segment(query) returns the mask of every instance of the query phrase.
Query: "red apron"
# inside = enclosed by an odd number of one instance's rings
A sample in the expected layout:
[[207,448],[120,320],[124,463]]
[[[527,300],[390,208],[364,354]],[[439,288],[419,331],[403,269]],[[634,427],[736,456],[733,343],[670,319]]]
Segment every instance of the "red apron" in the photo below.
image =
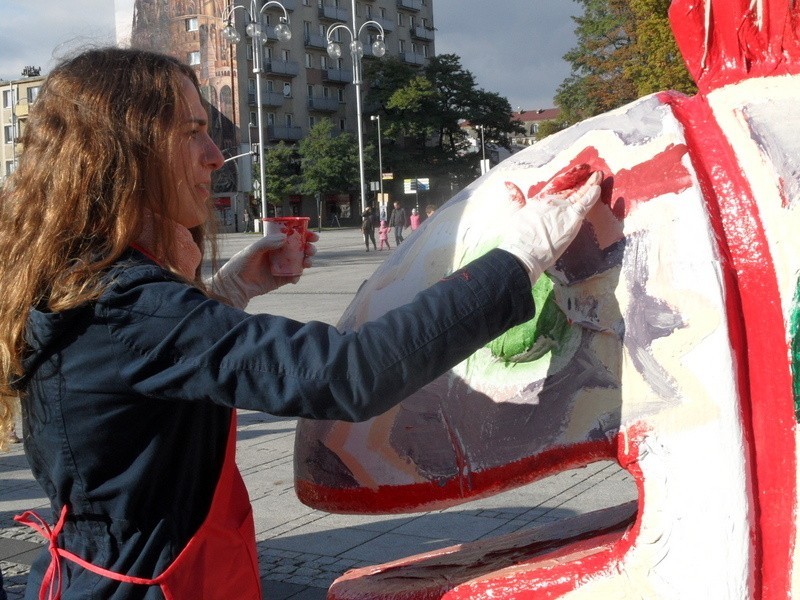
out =
[[208,515],[199,529],[169,567],[160,575],[152,579],[132,577],[95,566],[57,545],[57,538],[62,528],[68,511],[67,506],[63,507],[57,524],[52,529],[37,515],[30,511],[14,518],[19,522],[29,525],[48,539],[51,562],[44,576],[39,594],[39,600],[59,600],[61,596],[61,558],[69,560],[96,574],[122,582],[159,587],[167,600],[229,600],[233,598],[248,600],[262,600],[252,510],[244,483],[235,462],[236,426],[236,415],[233,411],[223,466]]

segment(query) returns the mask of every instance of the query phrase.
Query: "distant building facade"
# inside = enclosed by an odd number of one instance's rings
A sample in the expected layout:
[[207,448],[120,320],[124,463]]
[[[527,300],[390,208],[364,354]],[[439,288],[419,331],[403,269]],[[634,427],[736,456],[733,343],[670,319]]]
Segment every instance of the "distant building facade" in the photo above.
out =
[[18,159],[21,149],[20,138],[25,129],[30,108],[35,102],[44,78],[35,67],[26,67],[21,78],[9,81],[0,80],[0,122],[3,128],[0,146],[0,164],[3,168],[0,172],[0,185],[16,168]]
[[511,142],[513,146],[525,147],[531,145],[540,139],[539,134],[539,128],[543,122],[557,120],[560,114],[560,110],[556,108],[545,109],[525,110],[512,113],[512,119],[520,123],[524,129],[524,133],[517,133],[513,134]]
[[[351,0],[280,0],[289,13],[291,40],[279,43],[274,30],[284,12],[272,6],[260,16],[269,41],[261,48],[263,63],[261,99],[266,146],[282,141],[293,145],[301,140],[316,123],[325,118],[332,120],[335,129],[357,134],[355,93],[348,35],[342,31],[335,38],[341,42],[343,53],[341,59],[331,59],[327,53],[326,31],[332,24],[339,23],[352,27]],[[221,17],[229,12],[227,0],[129,0],[133,3],[130,45],[169,53],[195,68],[204,95],[215,110],[212,120],[212,135],[227,157],[245,153],[258,141],[256,94],[256,78],[253,72],[253,45],[244,31],[251,0],[235,0],[236,5],[245,7],[234,10],[235,22],[242,39],[238,45],[230,46],[221,35],[226,24]],[[359,0],[355,6],[357,25],[372,19],[384,27],[387,56],[395,56],[412,65],[423,66],[434,53],[433,0]],[[250,158],[237,160],[238,174],[233,162],[215,185],[215,194],[223,223],[236,226],[244,223],[243,209],[258,206],[252,196]],[[297,196],[274,207],[276,213],[316,216],[317,208],[314,199]],[[341,204],[342,214],[359,215],[358,198],[336,198],[329,201]],[[377,30],[365,27],[360,37],[368,61]]]

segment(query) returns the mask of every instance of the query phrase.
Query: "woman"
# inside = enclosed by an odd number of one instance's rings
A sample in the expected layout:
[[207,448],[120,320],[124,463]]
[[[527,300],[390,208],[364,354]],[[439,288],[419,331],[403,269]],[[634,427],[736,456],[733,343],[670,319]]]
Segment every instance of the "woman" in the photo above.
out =
[[[531,282],[551,265],[576,234],[583,215],[599,195],[599,174],[572,195],[565,194],[516,213],[503,249],[494,250],[358,332],[342,333],[328,325],[243,312],[249,299],[291,281],[270,276],[266,258],[283,244],[286,236],[265,237],[232,258],[206,283],[199,276],[211,213],[209,195],[211,172],[222,165],[222,155],[208,136],[206,112],[192,71],[172,58],[135,50],[91,50],[59,65],[46,79],[29,119],[20,164],[0,196],[0,432],[5,432],[12,397],[22,397],[24,443],[33,473],[51,499],[53,528],[30,512],[19,519],[42,531],[52,545],[32,565],[26,598],[60,590],[61,598],[134,599],[192,598],[261,599],[252,517],[248,498],[234,461],[236,407],[310,418],[361,420],[380,414],[508,328],[532,317]],[[306,267],[315,248],[308,243]]]

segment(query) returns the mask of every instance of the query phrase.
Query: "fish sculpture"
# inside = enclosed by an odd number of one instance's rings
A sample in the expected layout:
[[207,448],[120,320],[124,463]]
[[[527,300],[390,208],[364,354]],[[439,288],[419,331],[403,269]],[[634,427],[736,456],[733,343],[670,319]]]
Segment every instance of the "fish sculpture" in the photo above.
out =
[[694,97],[665,90],[558,132],[503,162],[444,204],[364,283],[339,323],[348,331],[412,299],[415,294],[501,242],[510,205],[528,202],[547,181],[581,164],[604,173],[603,193],[568,252],[532,288],[538,312],[531,321],[511,330],[385,414],[362,424],[300,421],[295,458],[296,490],[301,501],[325,511],[352,513],[385,513],[436,509],[501,492],[560,471],[604,459],[616,460],[636,481],[638,500],[495,540],[466,544],[344,574],[328,591],[330,600],[447,598],[637,598],[782,599],[799,596],[797,410],[800,298],[800,3],[794,0],[674,0],[669,10],[674,35],[699,91]]

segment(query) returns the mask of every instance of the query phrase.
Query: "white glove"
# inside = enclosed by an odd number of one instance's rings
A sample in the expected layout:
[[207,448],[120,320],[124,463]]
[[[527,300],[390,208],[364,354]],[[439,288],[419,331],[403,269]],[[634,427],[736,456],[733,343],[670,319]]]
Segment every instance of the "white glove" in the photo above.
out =
[[[269,254],[278,250],[285,244],[287,235],[283,233],[267,234],[230,258],[206,283],[211,291],[228,299],[233,306],[243,309],[252,298],[272,291],[288,283],[298,283],[299,277],[274,276],[270,273]],[[316,252],[313,242],[317,241],[318,235],[314,232],[308,231],[306,239],[304,267],[312,267],[311,258]]]
[[577,235],[584,217],[600,197],[602,177],[601,171],[591,172],[588,165],[581,165],[550,180],[540,192],[526,200],[520,189],[508,181],[506,185],[511,201],[518,207],[511,214],[504,238],[499,247],[515,255],[526,266],[532,285],[549,268],[553,266]]

